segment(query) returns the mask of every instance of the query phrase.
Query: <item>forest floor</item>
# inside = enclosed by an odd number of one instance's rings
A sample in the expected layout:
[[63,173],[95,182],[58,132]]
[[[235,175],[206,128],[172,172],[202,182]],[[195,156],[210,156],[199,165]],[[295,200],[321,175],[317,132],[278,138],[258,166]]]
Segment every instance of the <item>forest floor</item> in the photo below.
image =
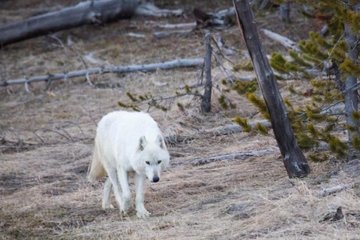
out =
[[[127,216],[120,216],[118,209],[105,211],[101,209],[102,182],[90,184],[86,178],[88,165],[91,159],[96,126],[101,117],[110,111],[119,110],[118,102],[128,102],[127,91],[137,95],[149,94],[165,97],[174,95],[180,86],[196,84],[202,72],[199,68],[178,69],[149,73],[109,74],[89,77],[95,88],[82,78],[54,82],[50,84],[40,83],[32,84],[26,92],[24,85],[0,88],[0,239],[360,239],[360,188],[359,169],[354,173],[354,166],[359,167],[360,159],[347,162],[334,158],[324,162],[310,162],[311,174],[303,179],[288,179],[275,139],[271,133],[267,136],[250,133],[217,134],[212,130],[231,123],[236,115],[258,119],[262,118],[246,99],[234,93],[232,97],[238,108],[230,110],[223,110],[218,102],[220,82],[224,75],[214,63],[214,84],[213,111],[208,114],[201,114],[199,109],[200,101],[195,97],[187,96],[165,102],[169,109],[165,112],[142,103],[141,109],[150,113],[158,122],[166,136],[174,135],[187,136],[188,139],[168,146],[171,156],[171,168],[163,174],[161,181],[155,184],[146,183],[145,205],[152,214],[147,220],[138,219],[133,207]],[[163,7],[185,7],[186,16],[179,18],[135,18],[101,26],[86,26],[14,44],[0,49],[0,79],[5,80],[57,72],[62,72],[107,64],[124,65],[159,62],[179,58],[204,56],[203,30],[198,30],[186,36],[173,36],[161,39],[152,36],[159,24],[193,21],[191,12],[195,1],[175,1],[172,6],[164,1],[154,1]],[[300,17],[289,25],[281,23],[274,12],[257,16],[258,26],[272,30],[296,40],[306,37],[308,29],[320,29],[321,23]],[[18,20],[44,8],[51,8],[73,3],[76,1],[3,1],[0,16],[0,23]],[[215,34],[221,34],[227,45],[235,49],[246,50],[238,28],[235,24],[230,28],[210,29]],[[228,154],[243,151],[244,157],[196,165],[196,159]],[[301,81],[295,80],[280,83],[282,94],[300,102],[305,100],[289,94],[286,86],[291,84],[300,89],[306,89],[306,84]],[[208,4],[195,3],[209,11],[230,6],[232,1],[213,1]],[[325,189],[352,183],[352,188],[324,196],[320,193]],[[262,37],[268,55],[274,50],[284,50],[281,46]],[[326,220],[325,215],[336,212],[338,207],[342,208],[344,218],[336,221]],[[242,50],[230,57],[236,63],[245,58]],[[131,32],[145,34],[146,38],[137,38],[127,34]],[[178,110],[177,101],[186,107],[185,111]]]

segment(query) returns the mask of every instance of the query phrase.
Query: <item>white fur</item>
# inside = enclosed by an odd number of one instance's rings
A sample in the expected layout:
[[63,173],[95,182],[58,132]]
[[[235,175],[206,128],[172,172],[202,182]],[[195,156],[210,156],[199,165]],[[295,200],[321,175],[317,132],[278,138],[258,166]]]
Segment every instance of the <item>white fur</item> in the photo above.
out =
[[158,127],[157,123],[147,113],[137,112],[116,111],[108,114],[103,117],[98,124],[95,142],[94,157],[89,168],[89,180],[97,179],[107,174],[108,178],[104,184],[103,199],[102,207],[105,209],[111,207],[109,200],[112,187],[117,202],[121,211],[126,213],[130,206],[131,194],[128,182],[128,172],[135,172],[136,198],[136,206],[137,216],[143,218],[147,217],[151,214],[144,208],[144,179],[147,177],[150,181],[155,182],[159,180],[161,171],[168,166],[170,157],[168,152],[161,132]]

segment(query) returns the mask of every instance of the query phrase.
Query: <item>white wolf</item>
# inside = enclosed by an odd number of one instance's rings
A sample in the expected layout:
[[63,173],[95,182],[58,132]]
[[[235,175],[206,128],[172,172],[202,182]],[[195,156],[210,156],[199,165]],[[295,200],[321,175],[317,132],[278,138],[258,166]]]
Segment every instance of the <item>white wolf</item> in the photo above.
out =
[[128,172],[135,172],[136,198],[135,204],[138,217],[143,218],[147,217],[151,214],[144,208],[144,182],[145,176],[152,182],[158,182],[160,178],[160,171],[168,167],[170,157],[168,152],[161,132],[157,124],[149,114],[141,112],[134,112],[116,111],[108,114],[103,117],[98,124],[95,142],[94,156],[90,165],[88,176],[89,180],[94,180],[109,175],[104,185],[102,205],[103,209],[110,208],[109,198],[112,186],[116,200],[121,212],[126,213],[130,206],[131,194],[128,182]]

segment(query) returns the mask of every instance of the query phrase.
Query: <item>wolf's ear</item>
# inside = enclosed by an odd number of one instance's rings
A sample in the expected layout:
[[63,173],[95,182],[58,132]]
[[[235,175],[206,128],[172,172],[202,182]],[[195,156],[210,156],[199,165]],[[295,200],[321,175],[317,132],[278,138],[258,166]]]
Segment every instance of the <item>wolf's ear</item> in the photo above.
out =
[[165,149],[165,144],[163,139],[159,134],[157,137],[157,140],[156,140],[160,147],[160,148]]
[[147,143],[147,141],[145,137],[146,136],[142,136],[139,141],[139,148],[137,148],[141,151],[143,151]]

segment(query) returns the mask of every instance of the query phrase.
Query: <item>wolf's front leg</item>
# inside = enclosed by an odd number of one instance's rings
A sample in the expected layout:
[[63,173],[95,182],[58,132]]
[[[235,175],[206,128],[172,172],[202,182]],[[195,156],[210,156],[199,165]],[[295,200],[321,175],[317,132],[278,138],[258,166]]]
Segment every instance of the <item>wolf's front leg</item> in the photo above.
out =
[[140,218],[145,218],[150,216],[150,213],[145,209],[144,204],[144,180],[145,176],[143,175],[136,174],[135,178],[136,190],[136,206],[137,216]]
[[126,171],[122,169],[118,169],[117,173],[118,175],[118,179],[120,183],[121,189],[122,190],[121,199],[122,205],[120,209],[123,213],[127,213],[128,210],[130,206],[131,197],[131,193],[129,188],[128,179],[128,175]]

